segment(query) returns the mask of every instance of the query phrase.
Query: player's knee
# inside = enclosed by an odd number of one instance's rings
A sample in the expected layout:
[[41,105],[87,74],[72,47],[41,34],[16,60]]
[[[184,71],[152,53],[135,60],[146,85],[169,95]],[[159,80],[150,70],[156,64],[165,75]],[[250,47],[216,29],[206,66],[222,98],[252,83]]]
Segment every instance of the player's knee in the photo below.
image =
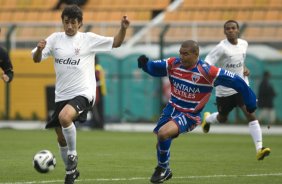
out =
[[64,127],[67,127],[72,121],[72,120],[71,116],[67,113],[65,113],[61,112],[58,117],[61,125]]
[[169,138],[169,132],[164,129],[162,129],[158,132],[157,137],[158,135],[158,140],[163,141]]

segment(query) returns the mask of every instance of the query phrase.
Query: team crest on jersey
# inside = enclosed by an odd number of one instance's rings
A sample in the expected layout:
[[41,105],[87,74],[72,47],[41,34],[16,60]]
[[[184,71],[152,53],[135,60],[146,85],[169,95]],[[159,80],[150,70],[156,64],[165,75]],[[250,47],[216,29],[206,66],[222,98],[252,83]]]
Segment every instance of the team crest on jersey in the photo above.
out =
[[79,55],[80,51],[80,49],[79,48],[75,48],[75,55]]
[[192,81],[195,83],[197,83],[199,81],[200,77],[201,76],[195,75],[193,73],[192,77]]

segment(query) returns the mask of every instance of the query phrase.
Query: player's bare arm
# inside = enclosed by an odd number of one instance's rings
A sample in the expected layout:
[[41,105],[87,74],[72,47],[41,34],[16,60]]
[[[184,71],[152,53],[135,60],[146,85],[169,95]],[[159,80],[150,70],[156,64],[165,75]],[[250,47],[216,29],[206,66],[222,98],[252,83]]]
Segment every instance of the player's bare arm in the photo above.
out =
[[121,45],[124,40],[126,33],[126,31],[130,24],[130,22],[127,17],[128,16],[123,16],[123,17],[121,21],[121,25],[120,29],[118,33],[114,38],[113,46],[111,47],[116,48],[121,46]]
[[42,55],[42,51],[45,47],[47,42],[45,41],[47,40],[40,40],[37,45],[37,50],[35,52],[33,56],[33,59],[35,63],[39,63],[41,61]]

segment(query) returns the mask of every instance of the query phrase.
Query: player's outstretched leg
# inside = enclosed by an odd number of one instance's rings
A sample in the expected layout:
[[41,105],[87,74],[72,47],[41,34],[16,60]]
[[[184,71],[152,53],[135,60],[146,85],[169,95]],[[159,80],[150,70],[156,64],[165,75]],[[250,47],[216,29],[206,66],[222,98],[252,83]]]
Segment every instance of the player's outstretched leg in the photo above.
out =
[[155,169],[155,170],[152,176],[150,181],[152,182],[150,183],[163,183],[165,181],[170,179],[171,177],[172,179],[172,170],[171,172],[170,168],[166,168],[166,169],[159,166],[158,165]]
[[65,180],[65,184],[74,184],[75,180],[79,177],[80,174],[78,170],[77,169],[78,157],[74,155],[68,155],[68,160],[66,173]]
[[202,129],[204,133],[208,133],[210,129],[210,123],[207,123],[206,120],[207,117],[211,115],[210,114],[209,112],[205,112],[203,118],[201,125]]
[[265,157],[269,155],[271,151],[271,149],[270,148],[262,147],[257,153],[256,158],[257,156],[257,160],[263,160],[264,158]]

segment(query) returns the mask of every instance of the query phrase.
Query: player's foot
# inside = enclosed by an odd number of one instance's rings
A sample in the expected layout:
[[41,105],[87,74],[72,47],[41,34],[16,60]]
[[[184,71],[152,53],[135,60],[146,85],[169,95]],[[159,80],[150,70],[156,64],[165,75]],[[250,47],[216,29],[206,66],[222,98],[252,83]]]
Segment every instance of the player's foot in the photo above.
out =
[[206,118],[211,114],[209,112],[205,112],[203,118],[201,125],[202,129],[204,133],[208,133],[210,129],[210,124],[206,122]]
[[77,167],[78,160],[78,156],[74,155],[68,155],[68,159],[67,166],[66,170],[69,171],[75,170]]
[[67,164],[65,180],[65,184],[74,184],[75,179],[77,179],[78,178],[80,174],[78,170],[77,171],[78,157],[77,155],[68,155],[68,160]]
[[167,180],[168,180],[172,177],[172,173],[170,169],[168,168],[166,169],[159,166],[158,165],[155,169],[155,171],[152,176],[150,181],[152,182],[150,183],[162,183]]
[[256,158],[257,156],[257,160],[263,160],[264,158],[265,157],[269,155],[271,151],[271,149],[269,148],[262,147],[257,153]]
[[67,171],[67,173],[65,177],[65,183],[63,184],[74,184],[75,180],[79,177],[80,174],[78,170],[76,169],[72,170],[74,171]]

